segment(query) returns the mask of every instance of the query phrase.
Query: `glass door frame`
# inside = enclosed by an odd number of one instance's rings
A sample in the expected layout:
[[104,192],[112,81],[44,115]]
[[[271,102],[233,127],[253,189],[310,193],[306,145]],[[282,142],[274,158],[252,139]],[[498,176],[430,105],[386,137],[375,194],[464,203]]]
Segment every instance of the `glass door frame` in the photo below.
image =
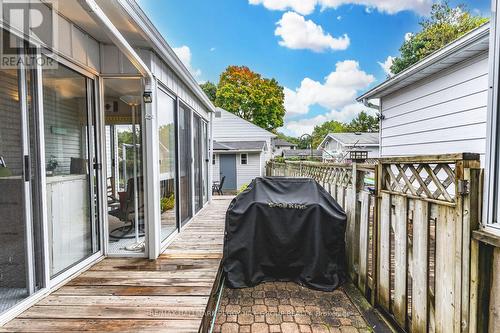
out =
[[[40,121],[39,95],[38,82],[41,68],[37,61],[37,68],[25,68],[21,62],[17,68],[18,90],[19,104],[21,116],[21,143],[23,171],[23,202],[25,225],[25,245],[26,251],[25,255],[27,268],[26,275],[28,296],[10,308],[0,314],[0,325],[4,324],[46,295],[49,290],[48,265],[46,229],[46,207],[43,203],[45,189],[42,182],[43,171],[32,176],[32,158],[36,158],[35,164],[40,168],[42,156],[41,142],[40,132],[43,127],[39,127]],[[39,205],[42,229],[41,240],[42,249],[34,249],[33,228],[33,204]],[[39,290],[34,289],[34,263],[36,250],[41,250],[41,262],[36,264],[41,266],[42,274]],[[28,45],[22,36],[15,35],[24,51],[39,59],[40,53],[38,48],[33,52],[34,47],[30,46],[32,50],[28,50]],[[27,76],[29,72],[31,77],[31,89],[32,106],[30,111],[28,103],[28,83]],[[29,132],[30,112],[34,112],[33,119],[33,126],[37,129],[32,138]],[[32,195],[37,187],[39,191],[40,202],[34,204]],[[38,152],[30,153],[31,140],[35,140],[34,148]],[[0,24],[0,33],[4,33],[4,28]]]
[[[87,110],[87,128],[93,127],[94,131],[88,130],[89,134],[87,140],[89,149],[92,144],[92,158],[96,158],[93,163],[88,164],[93,169],[89,169],[90,186],[89,191],[89,203],[91,207],[90,216],[98,220],[93,221],[93,226],[97,225],[99,236],[95,241],[98,242],[99,250],[86,258],[74,264],[52,278],[50,277],[49,240],[48,229],[49,231],[46,195],[47,181],[45,172],[41,172],[42,193],[41,193],[44,236],[44,255],[45,259],[44,266],[46,283],[48,288],[50,289],[60,284],[76,273],[82,270],[104,255],[103,248],[103,215],[102,204],[105,193],[105,187],[102,186],[102,159],[102,147],[100,137],[102,138],[101,122],[99,115],[102,113],[99,101],[100,97],[99,81],[100,79],[97,72],[85,69],[62,57],[51,53],[44,49],[39,52],[39,57],[45,56],[72,70],[85,77],[86,81],[87,97],[87,105],[89,106]],[[40,157],[40,165],[44,167],[46,163],[45,154],[44,119],[42,66],[37,65],[36,86],[37,90],[36,97],[38,112],[39,139],[38,146]],[[96,205],[91,204],[94,196],[98,199]],[[93,170],[95,170],[95,183],[91,175]],[[97,183],[97,193],[94,193],[94,188]],[[95,209],[97,209],[97,215]]]
[[[99,116],[102,114],[101,99],[99,82],[100,78],[97,72],[91,70],[87,70],[67,59],[58,55],[53,54],[49,51],[37,45],[30,45],[31,55],[37,59],[35,68],[28,69],[26,68],[18,69],[18,73],[23,73],[19,78],[19,94],[22,116],[23,155],[29,154],[29,135],[27,125],[29,125],[27,100],[28,86],[26,78],[27,71],[31,71],[32,102],[33,122],[36,132],[30,134],[35,135],[36,163],[41,169],[34,178],[37,186],[32,186],[34,182],[25,182],[25,190],[33,191],[37,187],[39,199],[38,203],[34,203],[31,196],[26,196],[24,205],[29,210],[25,215],[33,226],[33,214],[32,210],[33,204],[37,204],[40,210],[41,238],[41,268],[43,276],[40,282],[40,288],[11,308],[0,314],[0,325],[4,324],[33,305],[48,294],[71,276],[80,272],[104,255],[103,226],[103,216],[102,203],[105,196],[105,189],[102,185],[102,172],[96,172],[96,181],[98,182],[97,205],[98,214],[96,223],[99,230],[99,251],[70,267],[53,278],[50,277],[50,268],[47,202],[47,181],[44,167],[46,163],[45,150],[43,92],[42,64],[44,56],[52,59],[86,77],[87,89],[92,89],[93,101],[93,110],[88,110],[88,114],[96,119],[92,138],[93,148],[96,144],[99,149],[94,152],[98,158],[103,158],[101,141],[102,135],[101,126],[102,122]],[[33,239],[28,239],[29,245],[33,249]],[[18,36],[24,42],[23,35]],[[97,166],[99,171],[99,162]]]
[[[175,207],[176,229],[166,238],[162,240],[161,233],[161,213],[159,220],[156,224],[160,235],[160,253],[165,250],[180,232],[181,227],[180,216],[180,209],[179,202],[180,204],[179,188],[180,190],[179,181],[179,125],[178,121],[179,111],[179,104],[177,96],[164,84],[157,80],[157,84],[156,85],[157,89],[169,96],[174,102],[174,119],[175,157],[175,179],[174,183],[175,199]],[[155,97],[156,115],[160,112],[160,108],[158,104],[158,95],[156,92]],[[157,133],[159,129],[159,124],[157,124]],[[158,168],[158,178],[160,172]],[[158,119],[158,115],[154,118]],[[159,198],[160,194],[158,194]]]
[[[107,211],[108,207],[107,200],[102,200],[101,211],[102,227],[101,225],[102,234],[101,238],[102,243],[103,255],[111,257],[135,257],[146,258],[154,254],[152,247],[157,248],[155,237],[150,237],[152,232],[160,232],[156,224],[161,222],[155,218],[156,214],[151,211],[149,203],[151,198],[147,193],[155,191],[155,187],[151,188],[148,182],[149,177],[154,178],[155,171],[153,164],[147,161],[150,159],[151,153],[148,149],[153,146],[154,140],[151,133],[150,124],[152,119],[146,116],[147,112],[146,108],[153,104],[146,104],[141,100],[141,138],[143,146],[142,149],[142,166],[144,195],[143,199],[144,213],[144,235],[145,247],[144,252],[136,253],[130,253],[125,256],[115,255],[109,252],[109,223]],[[98,84],[99,88],[99,109],[103,111],[99,113],[99,129],[101,133],[101,138],[99,142],[101,149],[102,174],[107,171],[106,139],[105,130],[106,123],[104,110],[105,96],[104,82],[108,79],[135,79],[140,80],[143,86],[143,77],[139,75],[127,74],[122,75],[110,74],[104,74],[99,76]],[[101,182],[101,188],[106,189],[106,177],[102,177]],[[153,116],[154,120],[158,117]],[[159,188],[157,196],[159,197]],[[107,197],[107,193],[103,194]],[[158,240],[161,237],[157,236]],[[159,173],[159,167],[157,172]]]

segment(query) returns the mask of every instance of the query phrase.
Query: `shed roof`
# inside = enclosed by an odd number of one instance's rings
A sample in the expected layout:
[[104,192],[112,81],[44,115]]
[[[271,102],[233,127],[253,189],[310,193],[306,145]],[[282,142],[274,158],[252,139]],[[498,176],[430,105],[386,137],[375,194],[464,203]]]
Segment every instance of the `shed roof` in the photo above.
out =
[[489,46],[489,23],[486,23],[440,49],[403,71],[381,83],[357,98],[358,102],[371,99],[380,98],[436,73],[440,71],[479,54],[487,51]]
[[288,141],[278,138],[277,138],[273,140],[273,144],[276,146],[290,146],[288,147],[296,146],[296,144],[288,142]]
[[[311,150],[309,149],[297,149],[293,150],[284,150],[283,153],[283,157],[287,158],[288,157],[304,157],[311,156]],[[321,157],[322,155],[322,151],[318,150],[314,149],[316,150],[313,150],[313,156],[317,157]]]
[[213,147],[214,151],[261,151],[264,149],[266,142],[264,141],[223,141],[225,142],[214,141]]
[[379,146],[379,132],[355,132],[353,133],[329,133],[320,145],[320,147],[327,138],[331,138],[339,142],[343,145],[348,146],[358,145],[369,146]]

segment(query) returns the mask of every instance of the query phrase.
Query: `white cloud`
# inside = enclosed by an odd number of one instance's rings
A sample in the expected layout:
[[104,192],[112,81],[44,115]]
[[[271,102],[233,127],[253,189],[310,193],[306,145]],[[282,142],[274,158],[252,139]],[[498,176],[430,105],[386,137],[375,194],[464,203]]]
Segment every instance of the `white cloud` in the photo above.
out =
[[249,0],[249,3],[253,5],[258,5],[262,4],[266,8],[272,10],[281,10],[281,11],[290,9],[301,14],[306,15],[310,14],[314,11],[317,4],[317,0]]
[[405,33],[404,38],[405,41],[409,41],[410,39],[413,35],[414,34],[410,32],[406,32],[408,33]]
[[284,128],[283,128],[288,135],[296,136],[300,136],[305,133],[310,134],[313,132],[315,126],[323,124],[324,122],[334,120],[342,122],[350,122],[358,114],[362,111],[364,111],[371,115],[376,115],[376,111],[372,109],[364,107],[362,104],[354,103],[345,106],[339,110],[332,110],[324,114],[309,118],[300,119],[286,122]]
[[335,70],[325,77],[324,83],[316,81],[306,77],[302,81],[300,87],[294,90],[285,87],[285,108],[288,116],[308,114],[310,106],[318,105],[331,110],[336,109],[340,109],[354,101],[359,90],[367,88],[375,79],[373,75],[368,74],[359,68],[359,62],[352,60],[344,60],[346,61],[337,62]]
[[337,20],[340,20],[338,21],[342,20],[342,16],[338,15],[340,16],[337,16]]
[[195,69],[192,67],[191,60],[192,56],[191,51],[189,47],[185,45],[178,47],[174,47],[173,49],[176,54],[182,62],[195,78],[199,77],[201,74],[201,70],[199,69]]
[[406,10],[413,11],[419,14],[424,15],[428,14],[430,10],[433,0],[249,0],[249,3],[253,5],[262,5],[266,8],[272,10],[290,10],[290,9],[303,15],[310,15],[318,5],[322,10],[330,8],[334,8],[335,9],[343,5],[353,4],[356,5],[362,5],[371,9],[375,9],[381,12],[392,14]]
[[280,45],[291,49],[309,49],[317,52],[321,52],[328,49],[335,50],[344,50],[349,46],[350,42],[349,37],[345,34],[341,37],[336,38],[329,34],[324,32],[322,27],[318,25],[311,20],[307,20],[302,16],[294,12],[286,12],[277,23],[277,27],[274,34],[282,38],[279,42]]
[[217,49],[215,47],[211,47],[210,50],[210,52],[213,52]]
[[391,56],[388,56],[384,62],[378,62],[378,63],[382,68],[384,71],[388,76],[392,76],[394,75],[391,71],[391,67],[395,58]]

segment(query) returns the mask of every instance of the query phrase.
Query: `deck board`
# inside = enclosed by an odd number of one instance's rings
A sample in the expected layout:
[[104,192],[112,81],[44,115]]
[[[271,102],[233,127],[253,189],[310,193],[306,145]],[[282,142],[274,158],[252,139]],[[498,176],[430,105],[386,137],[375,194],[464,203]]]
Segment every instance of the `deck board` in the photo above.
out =
[[124,332],[197,332],[199,328],[216,279],[222,254],[225,212],[230,201],[230,198],[216,199],[197,216],[192,221],[157,260],[152,260],[133,258],[108,258],[94,265],[24,312],[1,328],[0,332],[71,332],[93,331]]

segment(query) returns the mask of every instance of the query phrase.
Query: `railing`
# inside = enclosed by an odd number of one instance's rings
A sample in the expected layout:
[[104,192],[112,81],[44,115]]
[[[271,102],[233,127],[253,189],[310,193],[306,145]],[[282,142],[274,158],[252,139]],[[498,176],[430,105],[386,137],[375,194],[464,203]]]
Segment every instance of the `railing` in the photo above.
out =
[[[344,164],[327,164],[302,162],[268,163],[267,174],[273,176],[310,177],[318,181],[344,208],[348,217],[346,236],[349,275],[368,300],[401,328],[409,332],[476,332],[477,310],[470,304],[477,304],[477,293],[471,286],[471,278],[477,269],[475,262],[471,265],[471,233],[478,227],[480,207],[480,170],[478,154],[456,154],[450,155],[412,157],[382,159],[376,165]],[[367,186],[366,180],[371,175],[375,180],[375,187]]]

